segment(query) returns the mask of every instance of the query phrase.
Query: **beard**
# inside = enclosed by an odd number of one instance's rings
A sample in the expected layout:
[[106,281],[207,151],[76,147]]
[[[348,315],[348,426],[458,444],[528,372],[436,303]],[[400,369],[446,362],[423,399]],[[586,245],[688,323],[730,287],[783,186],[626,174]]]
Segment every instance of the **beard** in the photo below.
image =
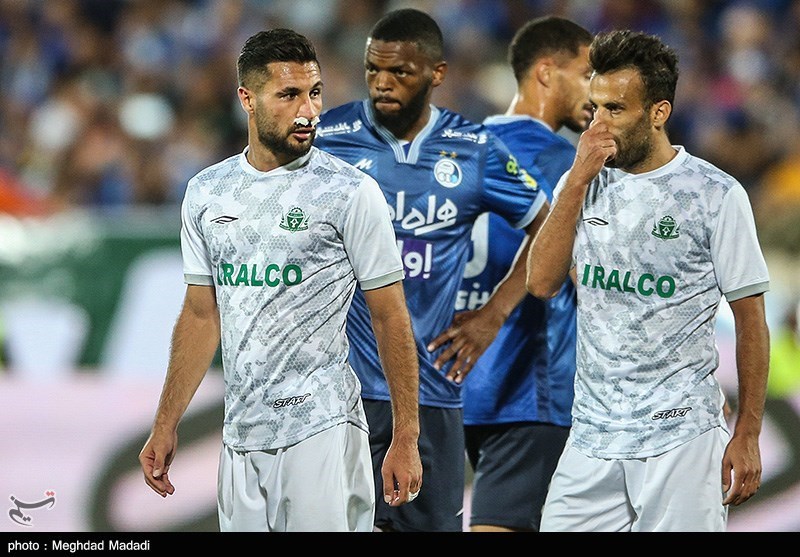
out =
[[370,99],[373,107],[376,120],[380,125],[392,132],[395,137],[403,137],[414,125],[420,117],[427,102],[428,95],[431,88],[432,79],[429,79],[411,99],[396,112],[392,113],[383,113],[375,106],[377,101],[373,98]]
[[568,118],[561,123],[562,126],[575,133],[580,134],[585,131],[588,127],[588,122],[581,120],[580,121],[574,118]]
[[270,122],[261,114],[256,114],[256,125],[258,140],[262,145],[275,155],[285,155],[293,159],[301,157],[308,153],[312,145],[317,130],[312,130],[310,137],[307,141],[300,143],[293,141],[292,134],[297,126],[293,125],[288,131],[281,132],[274,123]]
[[646,112],[639,121],[631,128],[629,132],[616,139],[617,145],[617,153],[615,158],[606,162],[605,166],[612,168],[619,168],[624,170],[634,168],[650,156],[652,149],[652,145],[649,133],[649,120]]

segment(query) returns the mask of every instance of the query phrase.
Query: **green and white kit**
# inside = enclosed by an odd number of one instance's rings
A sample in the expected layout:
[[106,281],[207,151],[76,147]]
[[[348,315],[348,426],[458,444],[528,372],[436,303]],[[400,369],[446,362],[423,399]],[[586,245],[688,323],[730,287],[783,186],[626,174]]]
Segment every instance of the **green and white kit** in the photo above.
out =
[[[716,314],[723,294],[729,302],[769,290],[769,279],[746,190],[734,178],[676,145],[677,155],[667,164],[651,172],[635,174],[605,167],[589,186],[578,225],[573,254],[578,286],[578,329],[576,389],[573,413],[572,444],[583,453],[598,458],[641,458],[657,455],[688,441],[716,426],[727,427],[722,412],[724,397],[714,373],[720,362],[714,339]],[[567,176],[563,176],[555,193],[557,199]]]
[[385,199],[373,178],[344,162],[314,147],[307,155],[273,171],[260,172],[247,163],[246,150],[200,172],[189,182],[183,203],[181,243],[186,283],[214,286],[221,319],[221,345],[225,384],[224,443],[236,451],[263,450],[288,446],[339,423],[350,422],[368,430],[360,399],[360,384],[348,361],[349,347],[345,331],[346,317],[357,283],[365,290],[381,287],[403,279],[403,269]]

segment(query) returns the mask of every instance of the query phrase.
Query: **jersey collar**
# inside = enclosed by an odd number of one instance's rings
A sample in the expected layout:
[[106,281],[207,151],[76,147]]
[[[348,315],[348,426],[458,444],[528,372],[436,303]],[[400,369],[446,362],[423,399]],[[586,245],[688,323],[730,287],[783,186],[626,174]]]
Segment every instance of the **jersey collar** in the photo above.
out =
[[387,129],[379,124],[376,119],[374,113],[374,109],[369,99],[364,99],[362,102],[364,113],[369,124],[392,149],[397,163],[415,165],[419,157],[421,146],[424,142],[431,134],[440,116],[440,110],[435,106],[430,104],[430,116],[429,120],[425,126],[412,141],[407,154],[401,142]]

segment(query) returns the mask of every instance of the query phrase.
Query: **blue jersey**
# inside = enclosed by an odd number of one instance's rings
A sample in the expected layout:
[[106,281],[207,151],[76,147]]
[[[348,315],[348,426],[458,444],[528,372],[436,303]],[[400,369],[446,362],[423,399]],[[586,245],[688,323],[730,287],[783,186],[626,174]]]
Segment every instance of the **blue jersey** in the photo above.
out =
[[[576,294],[574,284],[568,279],[554,298],[544,302],[528,294],[510,315],[493,342],[478,360],[463,384],[464,425],[473,425],[531,421],[567,426],[571,425],[571,408],[574,395],[573,385],[576,363]],[[510,268],[525,234],[508,226],[505,221],[494,214],[483,215],[473,231],[473,248],[456,305],[456,310],[475,309],[482,305]],[[555,133],[542,123],[526,116],[493,116],[483,122],[499,136],[527,170],[537,167],[543,174],[542,188],[552,201],[552,189],[574,160],[575,149],[569,141]]]
[[[546,196],[538,186],[537,177],[520,168],[504,144],[480,124],[476,124],[449,110],[431,106],[431,118],[425,127],[410,144],[404,145],[374,119],[370,102],[366,100],[346,104],[322,113],[315,145],[351,163],[376,179],[386,198],[405,269],[404,288],[415,337],[420,367],[420,404],[437,407],[458,408],[462,406],[461,386],[447,380],[445,375],[452,361],[437,371],[432,364],[445,347],[429,354],[426,345],[449,327],[455,314],[455,301],[470,249],[470,236],[474,221],[484,212],[491,211],[501,215],[515,229],[525,228],[532,221],[545,202]],[[362,384],[362,396],[367,399],[389,400],[388,388],[379,358],[369,313],[362,292],[357,288],[348,316],[347,325],[351,362]]]

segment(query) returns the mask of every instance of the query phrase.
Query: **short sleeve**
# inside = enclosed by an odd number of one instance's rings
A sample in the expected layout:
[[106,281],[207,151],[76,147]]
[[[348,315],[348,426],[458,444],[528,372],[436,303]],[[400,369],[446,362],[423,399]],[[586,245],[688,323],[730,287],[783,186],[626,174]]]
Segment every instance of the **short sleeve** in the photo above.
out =
[[728,191],[723,200],[718,221],[711,235],[711,250],[718,286],[729,302],[745,297],[765,292],[769,289],[769,280],[768,271],[758,239],[751,206],[746,191],[738,182]]
[[181,249],[183,264],[184,280],[186,284],[203,285],[213,285],[213,276],[212,267],[209,260],[205,242],[192,209],[192,203],[190,199],[191,182],[181,205]]
[[343,228],[343,240],[357,280],[363,290],[375,289],[403,279],[404,274],[401,256],[398,247],[386,199],[376,181],[365,174],[364,180],[354,194]]
[[513,228],[520,229],[531,223],[547,200],[547,195],[539,185],[546,179],[536,170],[523,168],[501,140],[492,134],[489,134],[486,163],[484,171],[484,196],[485,210],[493,212],[505,218]]

